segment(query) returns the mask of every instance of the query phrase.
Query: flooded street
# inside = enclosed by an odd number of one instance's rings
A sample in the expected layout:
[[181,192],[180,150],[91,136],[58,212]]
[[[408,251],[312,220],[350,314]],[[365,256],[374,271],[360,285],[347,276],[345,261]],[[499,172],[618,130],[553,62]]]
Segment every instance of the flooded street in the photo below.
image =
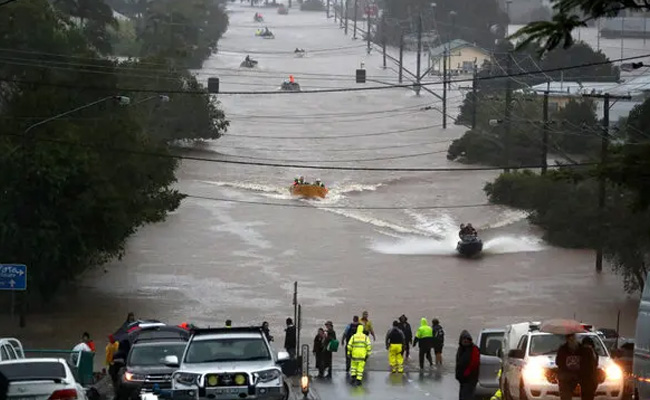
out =
[[[39,312],[28,315],[28,329],[7,328],[7,333],[20,335],[29,346],[73,346],[84,329],[92,333],[103,348],[105,336],[119,326],[128,312],[175,323],[190,321],[199,325],[222,325],[229,317],[236,325],[269,322],[277,341],[282,342],[284,319],[293,315],[292,297],[293,281],[299,281],[299,299],[303,309],[302,342],[310,343],[316,328],[331,319],[340,334],[352,315],[368,309],[381,341],[391,321],[405,312],[413,325],[423,316],[439,318],[447,333],[446,359],[453,357],[459,331],[466,328],[475,335],[484,327],[501,327],[508,323],[551,317],[574,318],[600,326],[615,327],[617,311],[622,311],[621,334],[633,335],[638,300],[625,294],[620,280],[607,269],[600,276],[595,273],[593,252],[554,248],[542,242],[540,232],[526,222],[524,212],[488,205],[482,186],[497,176],[499,171],[404,172],[306,169],[185,160],[178,171],[178,189],[191,196],[163,223],[144,227],[130,240],[123,259],[86,273],[76,287]],[[441,107],[440,101],[426,92],[417,97],[410,89],[395,89],[333,93],[218,95],[231,122],[229,133],[197,155],[210,159],[346,167],[398,168],[464,168],[446,160],[447,146],[466,129],[452,124],[443,131],[440,111],[420,109],[426,106]],[[346,37],[338,25],[321,13],[299,12],[296,7],[285,17],[270,9],[261,9],[275,40],[256,38],[251,7],[232,5],[231,25],[220,45],[219,53],[212,56],[199,74],[202,80],[218,75],[223,92],[273,91],[292,74],[303,89],[362,87],[354,82],[354,71],[364,61],[370,79],[397,84],[397,75],[392,69],[383,70],[381,53],[366,54],[365,42]],[[481,259],[469,260],[456,257],[457,226],[470,221],[482,235],[486,249]],[[306,201],[291,198],[287,189],[297,175],[321,179],[332,189],[324,201]],[[455,115],[464,95],[455,83],[450,95],[449,114]],[[379,343],[370,368],[386,368],[385,351]],[[258,67],[249,71],[238,66],[247,54],[260,62]],[[305,58],[294,58],[294,48],[305,48]],[[406,53],[409,66],[414,63],[415,53]],[[440,84],[429,88],[442,92]]]

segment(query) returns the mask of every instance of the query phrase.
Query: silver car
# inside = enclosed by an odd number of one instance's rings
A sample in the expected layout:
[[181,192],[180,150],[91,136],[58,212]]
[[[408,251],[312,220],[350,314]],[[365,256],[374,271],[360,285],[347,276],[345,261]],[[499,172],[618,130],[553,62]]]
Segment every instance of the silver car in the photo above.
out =
[[480,350],[480,358],[479,381],[476,390],[476,398],[491,398],[499,388],[499,382],[498,373],[501,368],[501,356],[503,340],[505,333],[505,329],[485,329],[480,332],[479,337],[477,342]]
[[166,356],[165,363],[169,366],[178,366],[178,370],[172,376],[172,388],[174,400],[197,400],[201,399],[220,400],[250,399],[283,400],[288,397],[288,388],[280,364],[289,359],[289,354],[281,351],[276,355],[260,327],[252,328],[234,328],[200,329],[194,330],[180,362],[176,356]]

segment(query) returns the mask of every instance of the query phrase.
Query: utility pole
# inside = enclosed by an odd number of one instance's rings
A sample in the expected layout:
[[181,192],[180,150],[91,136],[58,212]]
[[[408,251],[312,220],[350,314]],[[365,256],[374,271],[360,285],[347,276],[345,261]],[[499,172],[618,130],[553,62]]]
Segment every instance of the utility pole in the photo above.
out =
[[330,17],[330,0],[327,0],[326,7],[326,16],[328,20]]
[[381,27],[382,31],[382,44],[383,64],[383,69],[387,69],[386,56],[386,24],[385,17],[382,18],[382,23]]
[[443,129],[446,129],[447,125],[447,67],[447,51],[446,47],[443,51],[443,88],[442,111],[442,125]]
[[476,129],[477,116],[478,102],[477,94],[478,86],[478,78],[477,67],[475,63],[474,68],[473,79],[472,90],[473,96],[472,119],[472,130]]
[[417,46],[417,60],[416,75],[417,81],[416,92],[419,96],[420,89],[421,77],[421,63],[422,41],[422,18],[420,13],[418,17]]
[[353,31],[354,29],[353,35],[353,39],[356,39],[357,37],[357,22],[358,14],[357,16],[358,8],[358,0],[354,0],[354,18]]
[[292,8],[292,0],[288,0],[288,8]]
[[367,21],[367,53],[370,54],[371,50],[371,19],[370,10],[368,10]]
[[507,75],[505,103],[505,113],[504,117],[505,127],[505,151],[504,149],[505,157],[505,172],[510,172],[510,149],[511,139],[510,135],[511,129],[511,109],[512,97],[511,76],[512,62],[512,54],[508,52],[507,68],[506,75]]
[[[345,0],[345,30],[344,32],[347,37],[348,31],[348,12],[349,0]],[[343,3],[343,0],[342,1]]]
[[543,131],[542,144],[541,175],[545,175],[547,171],[548,147],[549,110],[548,107],[549,96],[549,92],[547,89],[544,93],[543,104]]
[[404,37],[403,32],[400,32],[400,37],[399,58],[399,76],[398,80],[399,84],[402,84],[403,80],[403,61],[404,41]]
[[[610,100],[613,99],[617,100],[622,99],[631,99],[631,96],[617,96],[607,93],[603,94],[593,94],[583,95],[583,97],[599,98],[603,98],[603,133],[601,136],[601,167],[606,165],[608,157],[609,135],[609,122]],[[603,216],[606,200],[606,181],[602,173],[599,180],[598,203],[600,215],[599,220],[601,224],[599,231],[599,238],[597,246],[596,263],[596,270],[598,273],[602,272],[604,237],[603,231],[607,228],[602,225],[604,219]]]

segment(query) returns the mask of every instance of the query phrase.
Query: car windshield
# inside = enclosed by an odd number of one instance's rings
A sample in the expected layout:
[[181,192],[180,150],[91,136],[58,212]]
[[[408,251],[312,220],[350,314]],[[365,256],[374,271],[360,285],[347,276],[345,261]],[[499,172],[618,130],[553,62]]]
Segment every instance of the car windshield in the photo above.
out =
[[[560,346],[566,342],[565,335],[535,335],[531,337],[531,341],[529,354],[530,356],[549,355],[556,354]],[[608,355],[601,341],[596,334],[577,334],[576,336],[578,341],[581,342],[584,337],[590,337],[594,342],[594,346],[596,353],[600,356],[608,356]]]
[[0,372],[10,381],[37,380],[64,379],[66,376],[66,372],[64,366],[58,362],[23,362],[21,363],[14,363],[0,364]]
[[236,361],[270,360],[271,356],[265,341],[261,338],[237,338],[201,340],[192,341],[188,349],[185,359],[185,363],[196,363],[213,362]]
[[178,343],[161,343],[153,345],[149,344],[148,345],[134,346],[131,351],[129,357],[128,364],[134,366],[165,365],[164,358],[167,356],[175,356],[180,359],[186,346],[186,342],[180,342]]

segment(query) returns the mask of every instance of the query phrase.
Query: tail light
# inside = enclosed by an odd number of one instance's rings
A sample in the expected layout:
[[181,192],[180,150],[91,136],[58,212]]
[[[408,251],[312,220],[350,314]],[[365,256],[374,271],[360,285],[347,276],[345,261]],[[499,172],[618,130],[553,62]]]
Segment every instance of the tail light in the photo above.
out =
[[77,389],[63,389],[61,390],[56,390],[56,391],[52,393],[48,400],[71,400],[76,399],[78,398],[78,394],[76,390]]

